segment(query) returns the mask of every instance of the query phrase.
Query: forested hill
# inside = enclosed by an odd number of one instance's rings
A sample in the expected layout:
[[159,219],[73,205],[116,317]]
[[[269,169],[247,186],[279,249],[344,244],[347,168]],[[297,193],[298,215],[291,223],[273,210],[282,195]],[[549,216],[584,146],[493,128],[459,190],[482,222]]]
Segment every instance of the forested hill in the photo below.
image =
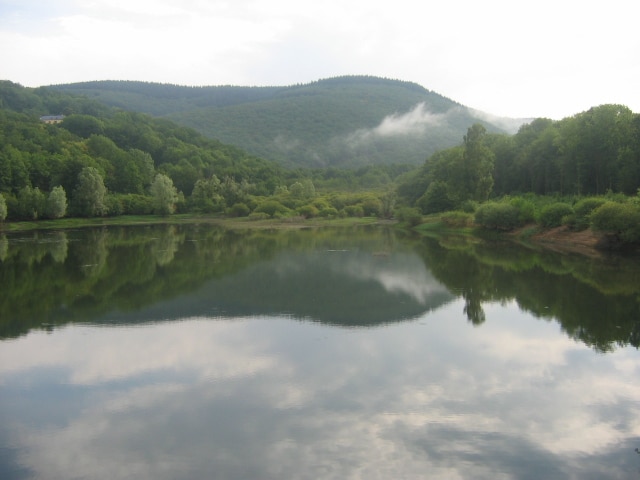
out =
[[283,87],[249,87],[229,86],[191,87],[127,81],[103,81],[53,86],[49,88],[76,94],[81,94],[107,105],[169,118],[182,125],[191,127],[211,138],[240,147],[253,154],[289,166],[316,167],[350,167],[377,164],[422,164],[428,156],[438,150],[457,145],[472,123],[481,122],[491,132],[505,131],[505,123],[485,121],[485,116],[414,83],[364,76],[328,78],[308,84]]

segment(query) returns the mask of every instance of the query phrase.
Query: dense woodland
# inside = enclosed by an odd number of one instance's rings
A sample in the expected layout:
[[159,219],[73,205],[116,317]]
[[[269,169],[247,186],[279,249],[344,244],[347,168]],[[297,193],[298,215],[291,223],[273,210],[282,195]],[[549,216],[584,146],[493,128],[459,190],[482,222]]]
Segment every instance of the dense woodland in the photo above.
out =
[[286,167],[354,168],[375,164],[421,164],[427,156],[438,150],[457,144],[469,125],[479,121],[491,132],[504,132],[503,127],[486,122],[462,105],[413,83],[374,77],[349,76],[321,80],[313,83],[283,87],[188,87],[137,82],[104,81],[54,86],[54,90],[74,94],[81,94],[113,107],[160,116],[195,129],[204,135],[241,148],[261,158],[272,160]]
[[[491,132],[481,123],[470,124],[458,144],[427,156],[421,167],[399,164],[362,166],[356,169],[291,167],[260,158],[168,120],[108,106],[96,100],[50,88],[31,89],[6,81],[0,83],[0,219],[17,220],[79,216],[192,212],[256,218],[293,217],[380,216],[418,223],[422,215],[457,210],[448,218],[457,223],[474,222],[489,228],[508,229],[533,221],[547,227],[565,224],[577,229],[591,227],[616,235],[627,243],[640,241],[640,116],[622,105],[602,105],[559,121],[536,119],[522,126],[515,135]],[[62,123],[44,124],[39,117],[50,114],[64,114]],[[258,90],[246,89],[246,95],[257,95]]]

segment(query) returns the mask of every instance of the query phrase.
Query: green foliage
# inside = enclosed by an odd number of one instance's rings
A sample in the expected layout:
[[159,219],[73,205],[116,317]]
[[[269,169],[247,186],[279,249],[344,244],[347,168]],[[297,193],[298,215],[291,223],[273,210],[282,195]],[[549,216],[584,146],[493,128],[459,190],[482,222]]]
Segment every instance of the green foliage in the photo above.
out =
[[591,219],[592,229],[615,235],[624,243],[634,243],[640,241],[640,206],[630,203],[620,203],[608,201],[595,209],[591,215]]
[[33,188],[31,186],[27,185],[20,190],[18,194],[18,203],[19,207],[18,214],[19,218],[27,220],[36,220],[45,214],[46,197],[42,191],[37,187]]
[[338,217],[339,213],[337,209],[333,207],[324,207],[318,212],[318,216],[320,217],[327,218],[333,218]]
[[74,210],[78,215],[87,217],[100,216],[107,214],[107,207],[105,202],[106,190],[102,176],[96,168],[92,167],[84,167],[78,176],[77,185],[73,195],[72,204]]
[[222,186],[220,180],[214,175],[208,179],[200,179],[196,181],[191,197],[191,206],[197,211],[205,213],[212,213],[224,211],[226,205],[225,200],[222,195]]
[[551,228],[561,226],[563,223],[563,218],[570,216],[574,213],[573,208],[569,204],[561,202],[557,202],[544,206],[541,210],[538,217],[538,221],[544,228]]
[[290,210],[280,202],[274,199],[270,199],[262,202],[258,205],[254,211],[254,213],[263,213],[267,215],[272,218],[284,217],[290,214]]
[[520,220],[520,213],[517,207],[509,203],[503,202],[488,202],[479,206],[475,213],[474,219],[477,224],[487,229],[502,230],[511,230],[521,225]]
[[343,210],[346,216],[351,217],[363,217],[364,215],[364,210],[362,206],[360,205],[346,205]]
[[602,197],[588,197],[577,202],[573,207],[573,214],[566,217],[565,224],[570,228],[577,231],[587,229],[590,224],[590,215],[594,210],[608,201]]
[[178,193],[172,181],[168,176],[161,174],[157,174],[150,187],[150,191],[153,199],[154,211],[157,214],[164,215],[168,215],[174,212],[178,201]]
[[424,194],[416,201],[416,206],[419,207],[423,214],[440,213],[454,208],[455,203],[450,197],[448,193],[448,186],[444,181],[436,180],[429,184],[429,186]]
[[319,212],[318,208],[313,205],[305,205],[298,208],[297,211],[298,214],[306,218],[313,218],[318,216]]
[[[52,87],[67,92],[89,95],[115,107],[168,117],[180,124],[196,129],[204,135],[238,146],[251,153],[289,167],[321,168],[333,166],[340,168],[393,163],[420,164],[427,155],[456,144],[471,123],[478,121],[468,109],[461,109],[452,101],[413,83],[370,77],[339,77],[291,87],[183,87],[134,82],[94,82]],[[389,134],[388,127],[409,111],[426,116],[447,113],[447,121],[429,125],[429,129]],[[372,188],[387,185],[389,177],[378,171],[370,171],[361,176],[363,188]]]
[[6,201],[3,195],[0,192],[0,222],[4,221],[6,219],[7,215],[7,206]]
[[249,215],[251,211],[247,205],[243,203],[236,203],[228,208],[226,213],[231,217],[245,217]]
[[474,216],[470,213],[465,212],[461,211],[451,211],[445,213],[441,216],[441,220],[443,224],[449,227],[456,228],[468,227],[472,225],[474,221]]
[[116,199],[121,206],[122,214],[127,215],[149,215],[153,213],[154,205],[153,198],[149,196],[136,194],[128,194],[120,195],[116,194],[111,196],[115,201]]
[[67,199],[65,189],[61,186],[57,186],[52,189],[47,198],[45,208],[45,213],[47,217],[52,219],[61,218],[65,216],[67,209]]
[[89,115],[73,114],[75,115],[66,116],[63,121],[63,127],[69,131],[80,137],[88,138],[92,135],[102,135],[105,129],[104,124],[101,120],[93,116]]
[[396,210],[395,216],[399,221],[408,223],[410,227],[415,227],[421,223],[423,218],[421,212],[417,208],[411,207],[403,207]]
[[522,197],[516,197],[509,200],[510,205],[514,206],[518,211],[518,224],[523,225],[534,221],[535,217],[535,213],[536,207],[533,201]]

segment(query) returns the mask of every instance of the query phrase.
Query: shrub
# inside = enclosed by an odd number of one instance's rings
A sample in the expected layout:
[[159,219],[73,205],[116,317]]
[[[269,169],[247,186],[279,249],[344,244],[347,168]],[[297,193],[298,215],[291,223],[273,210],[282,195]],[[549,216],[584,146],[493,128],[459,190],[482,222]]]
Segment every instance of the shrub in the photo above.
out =
[[251,211],[247,205],[243,203],[236,203],[227,209],[227,214],[232,217],[245,217],[249,215]]
[[470,226],[473,222],[473,214],[461,211],[453,211],[444,213],[441,217],[441,221],[448,227],[465,227]]
[[511,199],[509,203],[518,209],[518,219],[521,226],[527,223],[533,222],[535,218],[535,205],[532,201],[525,198],[519,197]]
[[520,225],[519,214],[519,210],[514,206],[507,203],[489,202],[479,206],[475,213],[475,222],[485,228],[499,230],[511,230]]
[[363,217],[364,215],[364,211],[361,205],[349,205],[344,208],[344,211],[347,217]]
[[153,200],[151,197],[137,194],[127,194],[123,195],[113,195],[118,198],[122,209],[122,213],[126,215],[148,215],[152,213],[153,209]]
[[606,203],[606,199],[599,197],[589,197],[577,202],[573,208],[574,213],[566,218],[565,224],[573,230],[583,230],[589,227],[590,221],[590,216],[593,211],[605,203]]
[[419,225],[422,221],[422,215],[418,208],[406,207],[402,207],[395,212],[395,216],[399,221],[408,223],[412,227]]
[[640,241],[640,206],[629,203],[620,203],[608,201],[593,211],[591,215],[591,225],[594,230],[601,231],[615,235],[621,239],[624,243],[632,243]]
[[337,217],[338,215],[338,210],[335,208],[331,207],[327,207],[320,210],[318,215],[321,217],[330,218]]
[[271,217],[283,216],[289,213],[289,209],[285,206],[276,200],[268,200],[258,205],[254,212],[261,213],[265,213]]
[[313,218],[319,215],[319,210],[313,205],[306,205],[299,207],[297,210],[298,214],[305,218]]
[[573,214],[573,208],[568,204],[560,202],[556,202],[543,207],[539,216],[539,223],[546,228],[551,228],[560,226],[563,222],[563,217]]

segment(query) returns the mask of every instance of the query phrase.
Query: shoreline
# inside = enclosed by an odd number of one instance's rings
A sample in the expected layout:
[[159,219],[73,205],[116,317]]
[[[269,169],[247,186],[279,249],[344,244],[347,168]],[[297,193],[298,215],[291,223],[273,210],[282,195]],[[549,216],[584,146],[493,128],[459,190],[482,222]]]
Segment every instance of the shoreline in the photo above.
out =
[[[87,218],[69,218],[23,222],[0,223],[0,234],[25,232],[29,231],[84,228],[107,226],[133,226],[166,224],[173,225],[198,223],[216,225],[231,229],[290,229],[384,225],[398,225],[403,229],[411,230],[421,234],[427,233],[420,228],[411,228],[402,224],[395,220],[388,220],[371,217],[356,218],[352,217],[334,219],[293,217],[278,219],[262,219],[256,220],[245,217],[229,218],[192,214],[176,214],[169,216],[130,216]],[[559,253],[573,253],[595,258],[614,253],[638,253],[640,247],[634,246],[627,249],[605,248],[610,243],[606,234],[595,232],[590,229],[579,231],[572,231],[565,226],[548,229],[542,229],[534,223],[509,232],[493,232],[502,237],[507,238],[529,248],[538,247]],[[471,227],[444,227],[436,217],[420,225],[429,225],[427,230],[435,233],[468,235],[483,238],[482,231]]]

